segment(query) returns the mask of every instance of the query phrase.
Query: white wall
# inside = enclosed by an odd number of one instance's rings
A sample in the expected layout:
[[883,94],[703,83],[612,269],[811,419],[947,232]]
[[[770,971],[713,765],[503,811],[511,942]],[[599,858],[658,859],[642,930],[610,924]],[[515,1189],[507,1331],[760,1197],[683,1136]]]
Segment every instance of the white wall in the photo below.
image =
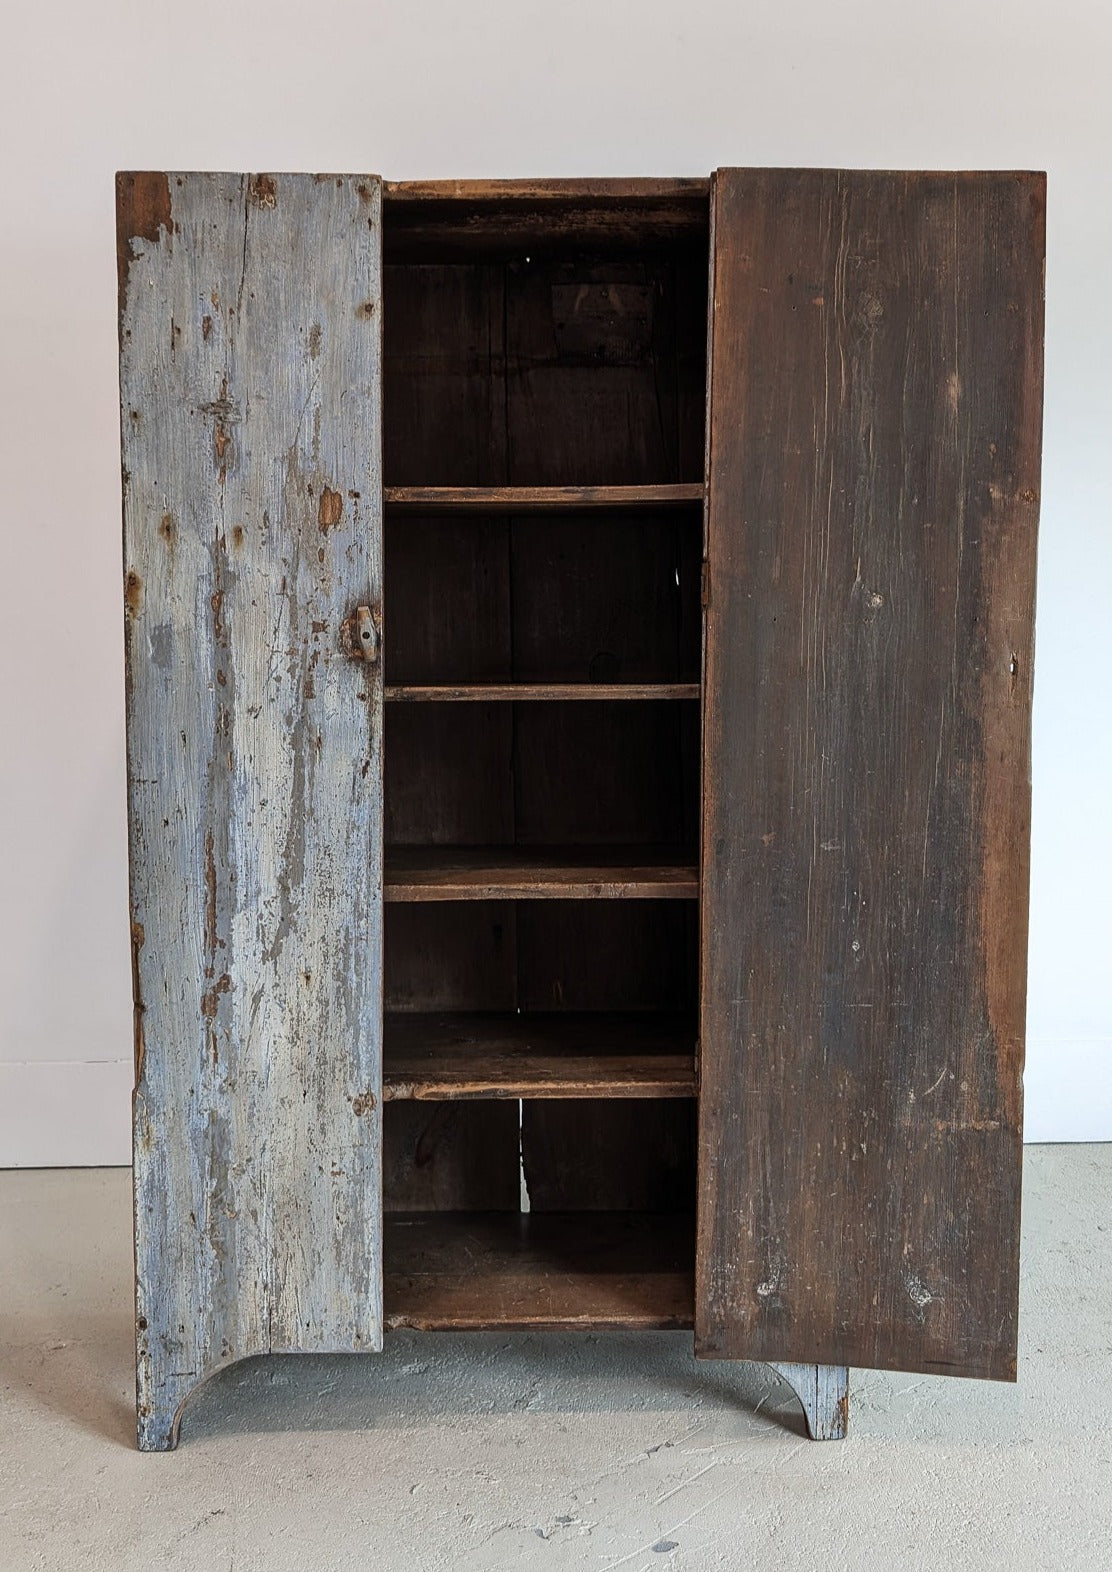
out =
[[684,0],[397,0],[390,5],[357,0],[191,0],[171,8],[154,0],[41,0],[6,10],[2,75],[0,518],[2,526],[0,797],[0,1164],[127,1161],[131,1040],[126,909],[113,202],[115,168],[364,169],[393,177],[707,173],[715,164],[1046,169],[1050,172],[1045,470],[1039,608],[1027,1135],[1034,1140],[1112,1139],[1112,970],[1109,953],[1112,738],[1106,641],[1112,585],[1107,463],[1112,439],[1112,203],[1106,162],[1112,146],[1112,15],[1102,3],[967,0]]

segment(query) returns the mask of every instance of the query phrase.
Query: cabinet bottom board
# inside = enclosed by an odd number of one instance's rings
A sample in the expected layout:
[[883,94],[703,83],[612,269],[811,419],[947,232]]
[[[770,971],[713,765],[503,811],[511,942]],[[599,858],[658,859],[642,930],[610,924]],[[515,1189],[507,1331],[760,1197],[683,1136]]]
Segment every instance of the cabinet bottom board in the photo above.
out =
[[388,1213],[384,1221],[384,1321],[389,1329],[540,1329],[573,1328],[586,1330],[691,1328],[694,1318],[694,1220],[690,1215],[622,1212],[535,1213],[471,1212]]

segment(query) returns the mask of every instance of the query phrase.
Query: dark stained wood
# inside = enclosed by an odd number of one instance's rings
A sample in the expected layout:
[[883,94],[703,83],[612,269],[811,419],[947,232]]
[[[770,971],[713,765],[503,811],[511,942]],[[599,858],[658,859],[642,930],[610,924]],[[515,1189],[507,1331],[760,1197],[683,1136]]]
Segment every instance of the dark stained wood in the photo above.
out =
[[[588,901],[546,900],[522,902],[517,909],[517,1003],[524,1012],[695,1012],[697,997],[697,901]],[[435,909],[396,907],[392,911]]]
[[572,1327],[583,1330],[687,1328],[693,1323],[692,1261],[694,1244],[691,1217],[680,1214],[495,1214],[444,1213],[388,1216],[384,1227],[384,1318],[388,1328],[445,1329],[535,1329]]
[[511,773],[512,717],[506,704],[487,704],[424,706],[390,705],[385,722],[386,775],[385,824],[388,844],[481,845],[509,841],[513,833],[513,785]]
[[705,179],[675,180],[627,180],[400,182],[385,185],[386,256],[412,259],[535,256],[581,252],[623,252],[648,246],[707,245],[709,182]]
[[605,847],[673,845],[690,846],[693,861],[697,823],[685,816],[684,776],[698,768],[695,749],[684,750],[680,710],[695,707],[666,702],[627,704],[524,704],[515,706],[513,748],[515,836],[519,846],[541,847],[549,844],[598,847],[597,860],[606,861]]
[[426,515],[444,511],[452,515],[475,512],[487,515],[506,513],[623,512],[702,506],[704,486],[700,483],[607,486],[601,485],[505,486],[501,487],[459,486],[396,486],[385,488],[385,503],[390,510],[400,514],[414,511]]
[[518,1005],[516,955],[517,913],[511,901],[390,903],[384,918],[385,1011],[390,1012],[484,1011],[499,1012],[514,1011]]
[[702,481],[702,473],[682,474],[679,469],[679,408],[674,267],[667,254],[608,260],[511,260],[505,267],[506,435],[512,484],[542,486],[640,486]]
[[1029,719],[1042,382],[1044,177],[724,170],[715,184],[704,765],[701,1164],[696,1350],[703,1355],[890,1368],[1011,1379],[1015,1373],[1029,815]]
[[[384,1080],[387,1204],[439,1213],[422,1225],[433,1259],[391,1325],[690,1324],[690,1218],[677,1274],[668,1258],[673,1219],[645,1227],[599,1223],[600,1210],[693,1210],[693,1132],[698,721],[707,197],[705,191],[666,194],[641,191],[621,212],[610,206],[616,192],[461,194],[470,211],[441,196],[389,203],[387,254],[405,264],[386,268],[387,480],[385,663],[387,680],[385,945],[389,1051]],[[499,1225],[495,1249],[482,1248],[451,1213],[477,1204],[472,1185],[493,1184],[497,1207],[508,1206],[509,1125],[445,1124],[441,1113],[493,1106],[510,1116],[517,1182],[519,1099],[525,1099],[523,1149],[540,1208],[589,1207],[593,1217],[540,1236],[540,1255]],[[533,1004],[557,1015],[520,1015]]]
[[695,899],[698,894],[698,873],[689,854],[663,847],[492,847],[404,846],[387,850],[384,895],[386,902],[560,899]]
[[604,529],[591,516],[568,516],[557,525],[544,515],[514,520],[511,544],[511,588],[513,611],[513,671],[518,682],[698,684],[701,653],[699,631],[701,514],[694,510],[686,514],[652,512],[608,518]]
[[694,1212],[696,1184],[695,1105],[689,1100],[547,1100],[522,1102],[520,1159],[533,1213],[572,1211]]
[[505,440],[504,267],[473,264],[388,266],[384,270],[384,406],[391,410],[383,432],[383,474],[388,486],[501,486],[507,482]]
[[512,679],[511,632],[510,521],[503,517],[469,516],[464,525],[451,516],[422,513],[387,522],[385,558],[385,671],[387,686],[407,685],[504,683]]
[[384,1100],[485,1098],[692,1097],[695,1092],[695,1033],[693,1017],[673,1014],[487,1014],[460,1012],[445,1014],[394,1013],[385,1017],[383,1089]]
[[520,1201],[518,1110],[512,1103],[503,1101],[435,1102],[391,1101],[383,1107],[383,1204],[386,1212],[448,1212],[466,1210],[502,1210],[517,1213]]
[[382,189],[391,228],[396,224],[399,205],[409,201],[465,203],[474,213],[489,205],[501,210],[512,203],[533,204],[558,208],[560,204],[595,201],[614,208],[640,203],[682,203],[693,210],[699,208],[706,212],[710,189],[708,176],[688,177],[603,177],[567,178],[454,179],[383,181]]
[[612,701],[689,700],[699,698],[699,683],[635,683],[617,684],[595,683],[516,683],[458,686],[388,686],[383,694],[387,703],[475,703],[511,701],[551,702],[558,701]]

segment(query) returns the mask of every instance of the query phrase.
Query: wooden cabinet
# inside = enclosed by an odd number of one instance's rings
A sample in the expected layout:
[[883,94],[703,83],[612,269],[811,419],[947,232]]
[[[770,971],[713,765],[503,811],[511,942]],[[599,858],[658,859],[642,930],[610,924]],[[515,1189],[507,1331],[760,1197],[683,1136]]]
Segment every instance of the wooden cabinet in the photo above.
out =
[[220,1365],[260,1352],[374,1350],[389,1327],[693,1327],[698,1355],[774,1361],[797,1386],[814,1434],[844,1434],[847,1365],[1014,1378],[1029,795],[1029,723],[1041,401],[1043,177],[725,170],[711,180],[388,184],[361,176],[121,175],[118,187],[132,923],[136,1006],[135,1162],[140,1445],[170,1447],[188,1394]]

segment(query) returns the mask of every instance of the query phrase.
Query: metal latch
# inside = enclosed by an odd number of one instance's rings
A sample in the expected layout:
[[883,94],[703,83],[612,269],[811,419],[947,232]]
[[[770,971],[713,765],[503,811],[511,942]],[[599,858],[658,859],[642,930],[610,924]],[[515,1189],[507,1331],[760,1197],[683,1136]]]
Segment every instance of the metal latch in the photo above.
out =
[[343,623],[343,643],[349,658],[376,665],[379,656],[380,638],[378,619],[368,606],[359,606],[353,615]]

